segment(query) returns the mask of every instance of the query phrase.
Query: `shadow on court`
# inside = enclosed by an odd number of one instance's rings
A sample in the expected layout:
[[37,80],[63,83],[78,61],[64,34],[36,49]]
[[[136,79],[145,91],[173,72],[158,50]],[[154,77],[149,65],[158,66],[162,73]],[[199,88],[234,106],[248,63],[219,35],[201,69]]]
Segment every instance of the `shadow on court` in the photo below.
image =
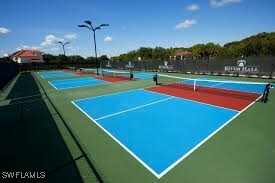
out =
[[[74,160],[77,156],[73,158],[66,145],[64,140],[59,131],[53,113],[52,115],[41,95],[37,84],[31,73],[21,73],[21,74],[6,99],[12,99],[9,105],[0,106],[0,114],[1,118],[0,127],[0,145],[1,149],[0,154],[0,173],[9,171],[30,172],[46,172],[46,179],[41,179],[42,182],[83,182]],[[5,181],[10,181],[6,179]]]

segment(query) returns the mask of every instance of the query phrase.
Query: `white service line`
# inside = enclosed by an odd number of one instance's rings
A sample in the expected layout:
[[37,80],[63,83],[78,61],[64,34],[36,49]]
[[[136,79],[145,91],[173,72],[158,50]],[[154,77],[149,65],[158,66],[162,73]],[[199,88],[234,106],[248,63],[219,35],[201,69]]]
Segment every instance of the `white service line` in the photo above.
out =
[[99,120],[114,116],[120,114],[130,111],[134,110],[148,106],[158,103],[163,102],[174,98],[176,97],[171,97],[164,99],[153,102],[143,105],[129,109],[115,113],[108,115],[95,119],[96,120],[98,121]]

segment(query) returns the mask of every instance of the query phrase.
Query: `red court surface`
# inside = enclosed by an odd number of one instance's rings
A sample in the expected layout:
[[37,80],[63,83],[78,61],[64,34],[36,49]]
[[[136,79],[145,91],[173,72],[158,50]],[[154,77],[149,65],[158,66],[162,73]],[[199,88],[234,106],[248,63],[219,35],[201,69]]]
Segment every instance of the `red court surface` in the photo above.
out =
[[253,102],[258,99],[261,95],[262,94],[251,93],[236,91],[230,91],[222,89],[213,88],[205,87],[198,87],[196,91],[195,90],[194,92],[192,87],[183,89],[178,87],[166,86],[156,86],[148,88],[147,89],[147,90],[159,93],[165,94],[182,98],[200,102],[209,104],[226,108],[235,110],[240,111],[244,109]]
[[67,70],[65,69],[62,71],[67,72],[73,73],[80,76],[87,75],[93,75],[96,73],[92,72],[88,73],[77,71]]

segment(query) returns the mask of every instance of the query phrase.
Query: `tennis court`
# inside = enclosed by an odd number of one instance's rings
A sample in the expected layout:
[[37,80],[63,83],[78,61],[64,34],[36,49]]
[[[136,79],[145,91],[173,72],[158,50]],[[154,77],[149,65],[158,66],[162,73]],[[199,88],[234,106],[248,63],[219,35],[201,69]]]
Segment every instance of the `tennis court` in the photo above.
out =
[[86,77],[88,78],[84,78],[68,79],[59,80],[49,81],[49,82],[55,89],[59,90],[63,89],[67,89],[79,87],[89,86],[105,84],[108,82],[103,81],[98,79],[92,78]]
[[37,72],[41,77],[46,79],[57,78],[68,77],[72,77],[77,76],[76,74],[68,72],[60,71],[47,71],[45,72]]
[[[98,126],[118,143],[138,161],[153,174],[158,178],[160,178],[221,129],[261,97],[265,87],[264,84],[254,85],[246,83],[213,81],[206,80],[202,81],[197,80],[197,86],[198,91],[192,91],[192,95],[188,95],[185,91],[189,91],[188,87],[194,87],[193,81],[189,80],[179,82],[164,86],[164,85],[106,95],[78,100],[72,102],[75,106],[87,116]],[[202,86],[208,90],[207,96],[201,92]],[[227,98],[222,103],[227,105],[220,105],[220,97]],[[177,87],[180,85],[188,85],[187,89]],[[232,96],[225,96],[221,91],[226,92]],[[213,87],[217,87],[215,92],[213,94]],[[238,95],[237,99],[233,97],[237,97],[233,95]],[[243,99],[245,95],[249,97]],[[175,84],[177,91],[175,91]]]

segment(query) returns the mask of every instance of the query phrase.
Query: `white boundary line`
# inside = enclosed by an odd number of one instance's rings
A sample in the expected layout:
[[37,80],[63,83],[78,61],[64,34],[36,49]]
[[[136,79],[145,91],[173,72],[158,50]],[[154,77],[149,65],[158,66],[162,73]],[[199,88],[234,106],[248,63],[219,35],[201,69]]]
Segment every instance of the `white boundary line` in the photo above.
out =
[[124,149],[130,154],[139,162],[154,175],[158,178],[160,178],[159,174],[158,174],[152,169],[136,155],[130,150],[122,143],[117,139],[103,127],[94,119],[90,116],[84,111],[76,104],[75,105],[74,101],[70,101],[81,111],[90,119],[102,130],[108,135]]
[[58,89],[57,89],[49,80],[48,83],[57,90],[60,90]]
[[176,97],[170,97],[168,98],[167,98],[153,102],[146,104],[136,107],[125,110],[115,113],[108,115],[95,119],[96,120],[98,121],[99,120],[114,116],[120,114],[130,111],[134,110],[148,106],[158,103],[163,102],[174,98]]
[[78,77],[80,78],[67,79],[63,79],[53,80],[51,80],[56,82],[57,81],[61,81],[68,80],[66,81],[71,80],[80,80],[85,79],[90,77]]
[[81,83],[91,81],[98,81],[103,82],[103,81],[96,79],[89,78],[89,80],[87,79],[83,80],[85,79],[81,79],[80,81],[71,81],[67,82],[53,83],[57,85],[62,84],[78,83]]
[[76,88],[85,87],[91,86],[102,85],[106,83],[101,83],[99,84],[91,84],[87,85],[89,84],[85,85],[77,86],[72,87],[68,87],[60,89],[57,90],[61,90],[72,89]]
[[[90,84],[92,83],[85,85],[78,86],[72,87],[68,87],[60,89],[56,88],[51,82],[53,81],[48,81],[49,84],[53,86],[56,90],[60,90],[69,89],[82,87],[91,86],[105,84],[108,82],[104,83],[96,84]],[[77,82],[68,82],[71,83],[79,83]],[[99,79],[95,79],[91,78],[93,80],[97,80]],[[87,82],[85,81],[78,81],[81,82]],[[63,83],[57,83],[60,84],[65,84]],[[78,79],[77,77],[76,79]],[[73,80],[75,80],[74,78]],[[99,81],[101,81],[100,79]]]
[[77,88],[82,87],[93,86],[105,84],[106,83],[95,84],[91,84],[83,85],[79,86],[69,87],[58,89],[48,81],[56,90],[63,90]]
[[[251,103],[247,106],[241,111],[238,111],[232,110],[238,113],[221,126],[204,139],[190,150],[186,153],[180,158],[175,162],[159,174],[157,173],[130,150],[122,143],[117,139],[109,132],[96,121],[97,120],[100,120],[100,118],[96,119],[96,120],[94,119],[84,111],[76,104],[72,100],[71,103],[73,104],[90,119],[98,126],[107,134],[120,145],[138,161],[154,175],[159,179],[163,176],[178,164],[193,152],[197,149],[204,143],[217,133],[219,131],[223,128],[238,116],[251,106],[258,100],[263,96],[261,95],[255,101]],[[162,101],[174,98],[176,98],[182,99],[184,98],[181,98],[172,96],[172,97],[162,100]],[[189,100],[187,101],[198,102],[196,101]],[[223,107],[216,106],[215,107],[221,108]],[[97,97],[99,97],[106,96],[104,95],[100,96]],[[153,91],[145,90],[151,92]],[[111,94],[106,94],[109,95],[113,95]],[[123,92],[119,92],[117,93],[121,93]],[[158,92],[154,92],[152,93],[156,93]],[[183,100],[187,100],[186,98]],[[131,90],[129,91],[134,91],[132,90]],[[127,91],[125,92],[130,92],[128,91]],[[92,97],[90,98],[95,98],[93,97]],[[83,99],[82,99],[80,100],[85,100]],[[127,111],[126,109],[125,113]],[[121,113],[124,111],[120,112]]]
[[76,75],[69,75],[65,76],[61,76],[49,77],[44,77],[45,79],[49,79],[62,78],[75,77],[79,77]]
[[[55,77],[50,77],[52,76],[48,77],[47,76],[45,77],[39,74],[41,76],[46,79],[62,78],[69,77],[74,77],[79,76],[73,73],[68,73],[70,74],[74,74],[72,75],[65,74],[64,76],[64,74],[60,76],[58,76],[58,74],[47,74],[49,75],[51,75]],[[48,75],[46,74],[44,74],[46,75]]]
[[56,82],[57,81],[64,81],[67,80],[65,81],[76,80],[82,80],[86,79],[99,80],[99,79],[89,76],[86,77],[82,76],[77,76],[77,78],[67,79],[68,78],[64,79],[51,80]]
[[57,85],[62,84],[68,84],[73,83],[71,84],[76,83],[81,83],[86,82],[88,81],[84,81],[80,80],[81,81],[73,81],[65,82],[55,83],[53,83]]

